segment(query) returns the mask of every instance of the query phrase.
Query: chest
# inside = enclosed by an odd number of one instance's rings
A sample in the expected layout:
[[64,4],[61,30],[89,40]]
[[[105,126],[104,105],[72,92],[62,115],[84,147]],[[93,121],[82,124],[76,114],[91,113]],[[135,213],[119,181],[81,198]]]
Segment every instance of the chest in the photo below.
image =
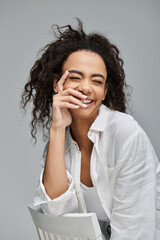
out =
[[90,172],[92,171],[90,171],[91,167],[91,152],[87,152],[89,153],[82,153],[81,156],[81,165],[80,180],[83,184],[89,187],[92,187],[93,185]]

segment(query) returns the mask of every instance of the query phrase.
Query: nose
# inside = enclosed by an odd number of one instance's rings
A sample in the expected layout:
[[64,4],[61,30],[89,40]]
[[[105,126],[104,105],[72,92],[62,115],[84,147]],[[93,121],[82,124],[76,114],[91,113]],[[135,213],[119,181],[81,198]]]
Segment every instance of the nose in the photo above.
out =
[[78,89],[79,91],[86,95],[89,95],[92,91],[92,89],[90,81],[86,80],[82,80],[84,81],[81,81],[79,86]]

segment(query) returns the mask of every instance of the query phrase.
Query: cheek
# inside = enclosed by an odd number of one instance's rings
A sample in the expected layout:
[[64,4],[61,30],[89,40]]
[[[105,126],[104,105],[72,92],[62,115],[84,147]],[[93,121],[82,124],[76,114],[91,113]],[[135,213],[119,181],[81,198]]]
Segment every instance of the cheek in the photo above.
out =
[[70,82],[67,80],[66,80],[63,86],[63,88],[64,90],[68,88],[72,88]]
[[97,95],[96,93],[97,99],[98,99],[102,101],[105,97],[105,93],[104,89],[98,89],[100,90],[96,91]]
[[64,90],[68,88],[70,88],[75,89],[77,86],[77,84],[73,82],[71,82],[68,80],[66,80],[63,86],[63,88]]

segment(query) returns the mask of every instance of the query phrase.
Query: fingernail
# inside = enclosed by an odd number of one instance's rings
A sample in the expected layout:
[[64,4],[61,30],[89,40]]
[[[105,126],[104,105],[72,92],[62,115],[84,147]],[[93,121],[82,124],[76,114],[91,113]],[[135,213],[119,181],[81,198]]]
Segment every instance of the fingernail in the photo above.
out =
[[87,107],[87,105],[85,104],[83,104],[83,107]]
[[74,106],[77,110],[80,106],[77,105]]
[[85,98],[87,98],[87,96],[85,95],[82,96]]
[[68,74],[68,70],[66,70],[65,74]]

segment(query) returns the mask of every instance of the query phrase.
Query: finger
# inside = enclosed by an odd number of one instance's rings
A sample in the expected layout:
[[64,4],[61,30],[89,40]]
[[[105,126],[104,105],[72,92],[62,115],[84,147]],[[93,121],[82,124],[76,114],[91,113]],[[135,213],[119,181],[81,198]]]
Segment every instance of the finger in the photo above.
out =
[[63,90],[63,85],[66,80],[68,76],[69,72],[66,70],[64,74],[63,74],[61,78],[57,84],[58,89],[58,93],[62,92]]
[[66,102],[77,105],[83,108],[87,107],[87,105],[83,103],[78,99],[72,96],[62,96],[56,100],[63,102]]
[[74,109],[78,109],[80,106],[70,103],[66,102],[59,102],[55,104],[52,105],[57,108],[58,107],[59,108],[63,108]]
[[80,99],[86,99],[87,97],[87,96],[78,91],[71,88],[67,88],[69,89],[64,90],[61,95],[66,96],[70,95]]

